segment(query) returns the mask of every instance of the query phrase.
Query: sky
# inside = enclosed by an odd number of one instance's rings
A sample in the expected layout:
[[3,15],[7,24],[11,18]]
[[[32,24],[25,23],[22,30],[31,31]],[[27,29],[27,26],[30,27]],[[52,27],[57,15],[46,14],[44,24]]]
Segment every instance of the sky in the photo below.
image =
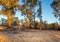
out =
[[58,22],[59,24],[59,20],[55,18],[53,12],[53,8],[51,6],[51,2],[52,4],[53,0],[42,0],[42,15],[43,17],[42,18],[44,22],[45,20],[49,23],[51,23]]
[[[51,2],[52,4],[53,0],[42,0],[42,17],[43,21],[47,21],[49,23],[59,22],[58,19],[55,18],[53,12],[53,8],[51,8]],[[18,16],[20,20],[24,18],[25,17],[21,16],[21,12],[19,11],[17,11],[16,14],[17,18]],[[6,16],[4,16],[0,15],[0,20],[2,18],[6,18]],[[39,20],[37,17],[36,20]],[[1,6],[0,9],[1,11]],[[19,3],[21,3],[20,1]]]

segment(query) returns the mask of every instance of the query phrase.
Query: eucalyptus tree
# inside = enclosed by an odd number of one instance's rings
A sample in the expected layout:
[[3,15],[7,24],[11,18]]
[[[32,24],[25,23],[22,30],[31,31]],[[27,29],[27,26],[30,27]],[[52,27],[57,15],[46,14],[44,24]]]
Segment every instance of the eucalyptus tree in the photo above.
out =
[[24,15],[29,19],[30,23],[30,28],[31,26],[32,20],[34,19],[35,21],[35,9],[34,9],[37,4],[38,0],[23,0],[24,4],[27,6],[25,11],[22,12],[23,14]]
[[41,12],[42,8],[41,1],[38,1],[39,8],[38,9],[38,17],[40,20],[41,23],[42,21],[42,10]]
[[54,11],[54,15],[57,19],[58,17],[60,21],[60,0],[53,0],[52,4],[50,5],[53,7]]
[[10,28],[13,20],[13,18],[17,10],[19,10],[24,11],[26,7],[25,3],[24,5],[20,5],[18,2],[21,0],[0,0],[0,6],[2,6],[2,8],[0,12],[0,14],[5,15],[3,16],[7,16],[7,23]]
[[2,11],[1,9],[0,14],[5,15],[3,16],[7,16],[7,22],[8,26],[11,26],[13,18],[13,17],[15,14],[16,10],[14,9],[20,8],[20,4],[18,4],[19,0],[0,0],[0,6],[2,6]]

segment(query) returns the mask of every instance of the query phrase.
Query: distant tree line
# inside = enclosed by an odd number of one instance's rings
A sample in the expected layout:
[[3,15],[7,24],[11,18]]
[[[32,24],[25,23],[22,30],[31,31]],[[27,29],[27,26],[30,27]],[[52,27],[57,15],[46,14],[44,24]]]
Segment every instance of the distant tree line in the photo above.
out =
[[31,22],[31,28],[30,27],[29,22],[27,21],[23,23],[22,22],[22,26],[21,24],[22,28],[32,29],[36,29],[43,30],[60,30],[60,24],[56,23],[58,22],[54,23],[51,23],[49,24],[45,22],[40,22],[36,21],[35,24],[35,28],[34,25],[34,21]]

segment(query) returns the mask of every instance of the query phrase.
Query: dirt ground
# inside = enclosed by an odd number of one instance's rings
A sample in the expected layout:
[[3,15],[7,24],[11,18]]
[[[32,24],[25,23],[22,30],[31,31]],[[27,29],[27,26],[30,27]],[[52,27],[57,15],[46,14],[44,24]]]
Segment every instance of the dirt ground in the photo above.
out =
[[0,31],[0,42],[60,42],[60,31],[47,30],[29,30],[31,31],[27,30],[29,31],[20,31],[15,33],[11,32],[4,32]]

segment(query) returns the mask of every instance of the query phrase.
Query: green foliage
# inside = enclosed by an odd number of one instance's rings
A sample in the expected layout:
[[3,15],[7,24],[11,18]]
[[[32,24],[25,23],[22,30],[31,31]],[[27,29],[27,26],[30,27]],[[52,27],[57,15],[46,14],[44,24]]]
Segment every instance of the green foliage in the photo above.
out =
[[54,0],[51,5],[53,7],[54,11],[54,15],[57,19],[58,17],[60,21],[60,0],[55,0],[57,1]]
[[15,16],[15,12],[14,8],[15,10],[17,6],[18,9],[19,6],[18,1],[20,0],[0,0],[0,5],[2,6],[2,10],[0,12],[1,14],[7,16],[7,22],[8,26],[11,26],[13,18],[14,14]]

